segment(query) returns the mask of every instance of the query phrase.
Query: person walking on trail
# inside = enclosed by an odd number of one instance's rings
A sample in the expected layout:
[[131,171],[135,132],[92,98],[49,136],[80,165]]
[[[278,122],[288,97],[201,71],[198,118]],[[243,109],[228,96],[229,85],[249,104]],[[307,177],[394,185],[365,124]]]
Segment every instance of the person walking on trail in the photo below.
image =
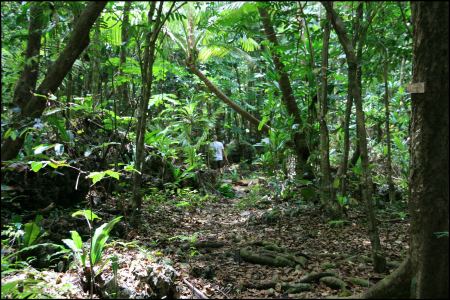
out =
[[215,134],[213,137],[213,141],[210,145],[210,147],[213,151],[213,161],[212,165],[213,169],[219,169],[220,173],[222,173],[222,168],[224,164],[223,158],[225,158],[225,160],[228,164],[228,160],[226,155],[224,151],[224,146],[222,142],[218,141],[217,142],[217,137]]

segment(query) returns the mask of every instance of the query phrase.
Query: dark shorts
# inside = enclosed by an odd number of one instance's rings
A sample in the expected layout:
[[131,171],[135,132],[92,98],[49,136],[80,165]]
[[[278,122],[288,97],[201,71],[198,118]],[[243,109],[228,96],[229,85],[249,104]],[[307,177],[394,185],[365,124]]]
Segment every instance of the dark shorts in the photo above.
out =
[[224,164],[223,165],[223,160],[219,160],[217,161],[212,161],[212,167],[213,169],[217,169],[222,168]]

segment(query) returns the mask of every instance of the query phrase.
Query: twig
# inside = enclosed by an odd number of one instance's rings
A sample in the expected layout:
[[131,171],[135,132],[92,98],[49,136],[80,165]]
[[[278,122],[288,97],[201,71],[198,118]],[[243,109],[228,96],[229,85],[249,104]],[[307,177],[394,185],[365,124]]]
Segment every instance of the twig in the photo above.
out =
[[183,282],[193,291],[195,295],[199,297],[201,299],[210,299],[205,295],[201,292],[201,291],[196,288],[190,283],[185,279],[183,277]]

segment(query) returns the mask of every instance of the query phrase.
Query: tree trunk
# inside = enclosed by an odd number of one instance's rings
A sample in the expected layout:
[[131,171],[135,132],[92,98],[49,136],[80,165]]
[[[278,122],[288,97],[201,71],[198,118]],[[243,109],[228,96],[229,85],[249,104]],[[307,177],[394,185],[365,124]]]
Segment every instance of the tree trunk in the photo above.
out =
[[368,223],[368,233],[372,248],[372,259],[374,266],[375,272],[384,272],[385,268],[386,260],[382,251],[372,199],[372,192],[373,188],[372,179],[369,166],[369,160],[365,124],[364,112],[362,106],[361,88],[357,73],[358,67],[358,61],[352,44],[349,39],[342,21],[334,10],[330,2],[322,2],[328,13],[330,13],[333,26],[346,55],[350,78],[348,80],[353,98],[355,102],[357,122],[357,133],[359,144],[363,177],[363,190],[362,192],[363,200],[366,204]]
[[156,2],[151,2],[148,14],[149,31],[146,36],[146,41],[144,49],[144,59],[142,69],[142,98],[139,104],[137,120],[136,133],[135,167],[138,172],[134,172],[133,183],[133,194],[131,206],[133,217],[132,221],[134,225],[138,225],[139,223],[140,210],[142,205],[142,194],[141,190],[142,174],[145,157],[145,150],[144,143],[146,130],[147,118],[149,114],[148,106],[152,91],[153,75],[153,66],[155,59],[156,42],[162,27],[174,8],[175,2],[172,3],[170,8],[167,13],[163,15],[162,13],[164,2],[160,0],[158,8],[156,8]]
[[[55,93],[66,75],[70,70],[73,64],[82,52],[89,44],[89,33],[92,26],[106,5],[106,1],[100,1],[96,2],[89,2],[86,7],[80,15],[76,24],[64,49],[58,58],[48,71],[44,79],[38,88],[36,93],[42,95],[47,95],[50,93]],[[46,106],[47,99],[41,96],[32,96],[29,101],[25,101],[26,104],[17,119],[25,119],[31,122],[35,118],[40,117]],[[6,139],[1,148],[1,161],[15,158],[23,145],[24,137],[22,136],[13,140],[10,138]]]
[[[448,44],[449,6],[448,2],[412,2],[411,7],[414,27],[413,66],[413,83],[425,82],[425,92],[412,94],[411,146],[410,179],[410,211],[413,221],[411,225],[411,257],[416,280],[415,297],[420,298],[448,298],[449,273],[448,264],[449,245],[448,241],[449,219],[449,202],[448,135],[449,77]],[[439,238],[436,232],[447,232],[447,237]]]
[[[194,63],[186,61],[188,67],[191,71],[193,73],[203,81],[210,91],[216,95],[220,99],[238,113],[245,119],[249,121],[253,125],[258,127],[260,120],[259,120],[239,106],[229,98],[217,87],[196,67]],[[261,130],[267,133],[271,129],[268,125],[264,124]]]
[[[423,82],[426,90],[422,93],[413,93],[411,97],[412,103],[410,180],[409,189],[410,193],[409,210],[411,215],[410,242],[410,255],[398,269],[364,293],[361,297],[368,298],[387,298],[400,297],[407,298],[405,294],[395,294],[401,289],[408,291],[411,286],[410,298],[438,298],[447,299],[449,290],[448,246],[449,214],[448,123],[448,99],[449,95],[448,70],[448,27],[449,23],[448,2],[412,2],[411,6],[414,29],[413,66],[413,83]],[[443,233],[444,237],[439,237],[439,233]]]
[[[126,1],[124,5],[123,14],[122,26],[121,31],[121,36],[122,42],[120,50],[119,74],[119,78],[124,76],[123,69],[124,65],[126,62],[127,50],[129,38],[129,14],[131,9],[132,1]],[[129,105],[128,96],[129,92],[128,91],[128,83],[123,83],[118,86],[118,89],[121,97],[121,101],[119,106],[121,111]]]
[[389,96],[388,79],[388,61],[386,56],[384,64],[384,81],[385,93],[384,97],[385,113],[385,131],[386,135],[387,157],[387,162],[386,167],[388,187],[389,195],[389,200],[392,204],[395,200],[395,190],[392,178],[392,173],[391,150],[390,124]]
[[92,51],[91,59],[92,63],[91,75],[92,93],[92,105],[93,111],[97,105],[101,104],[101,88],[102,84],[101,79],[101,64],[100,60],[101,54],[100,28],[101,18],[99,18],[96,23],[94,27],[94,31],[93,42],[91,43]]
[[[340,193],[342,196],[346,196],[347,177],[348,163],[350,144],[350,135],[349,126],[351,114],[351,111],[353,103],[353,99],[351,93],[350,86],[348,83],[348,88],[345,114],[344,119],[344,143],[343,156],[340,167],[337,173],[338,178],[340,178]],[[348,77],[350,77],[349,75],[348,73]]]
[[30,9],[30,19],[28,41],[26,50],[24,67],[14,92],[13,102],[19,106],[22,111],[31,97],[31,92],[35,90],[39,72],[39,64],[40,58],[39,54],[41,47],[41,42],[42,30],[44,26],[43,5],[37,2],[32,2]]
[[131,206],[134,215],[132,221],[136,221],[139,214],[142,202],[141,184],[145,150],[144,146],[146,123],[148,112],[148,105],[150,97],[153,77],[153,68],[156,40],[157,36],[153,37],[160,18],[163,3],[159,2],[158,13],[155,20],[153,22],[154,15],[156,8],[156,2],[152,2],[148,14],[148,21],[150,29],[146,36],[146,43],[144,49],[144,60],[142,70],[142,98],[139,104],[137,120],[136,133],[135,167],[138,172],[134,172],[133,183],[133,196]]
[[[283,102],[289,114],[293,117],[296,124],[301,128],[302,122],[301,115],[294,96],[289,78],[284,65],[276,51],[276,49],[272,49],[272,59],[274,63],[276,71],[279,77],[278,82],[282,95]],[[294,143],[300,169],[305,171],[307,160],[310,156],[310,152],[306,142],[306,138],[304,133],[297,129],[294,134]],[[258,9],[263,25],[266,37],[273,45],[276,48],[279,44],[274,30],[271,21],[267,8],[263,7],[258,7]]]
[[327,214],[331,216],[333,219],[340,215],[339,208],[337,204],[332,183],[332,178],[330,169],[329,152],[329,134],[326,119],[328,108],[328,97],[327,92],[328,84],[327,80],[328,62],[328,56],[330,33],[329,13],[327,15],[324,26],[321,69],[321,80],[320,91],[318,95],[320,108],[319,113],[320,137],[320,147],[321,159],[320,161],[322,177],[321,202],[325,206]]

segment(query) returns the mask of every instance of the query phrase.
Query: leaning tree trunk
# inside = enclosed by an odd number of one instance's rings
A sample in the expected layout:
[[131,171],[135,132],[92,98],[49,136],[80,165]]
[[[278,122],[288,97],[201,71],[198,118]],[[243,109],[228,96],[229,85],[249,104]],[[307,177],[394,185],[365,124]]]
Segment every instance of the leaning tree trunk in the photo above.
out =
[[[187,59],[186,64],[190,71],[194,74],[201,80],[203,81],[210,91],[216,95],[220,99],[245,119],[255,126],[259,125],[260,121],[255,117],[242,108],[228,97],[216,86],[198,69],[192,61],[188,60]],[[270,128],[267,124],[263,124],[262,131],[266,133],[269,132]]]
[[[275,68],[279,76],[278,82],[282,95],[283,102],[289,114],[293,117],[295,122],[301,129],[302,122],[301,115],[296,102],[288,75],[285,70],[285,66],[274,48],[271,52]],[[306,143],[306,137],[304,133],[298,129],[294,134],[294,143],[299,165],[299,168],[306,172],[307,165],[307,161],[310,155],[309,149]],[[271,21],[267,8],[260,6],[258,9],[263,25],[264,30],[267,40],[271,42],[276,48],[278,45],[278,41],[274,30]]]
[[328,97],[327,92],[328,84],[327,80],[328,64],[328,56],[330,33],[330,28],[329,15],[327,12],[327,15],[324,26],[321,71],[321,82],[319,94],[319,107],[320,105],[319,114],[320,135],[321,171],[321,181],[322,185],[321,192],[321,203],[325,206],[327,214],[334,219],[335,218],[341,215],[332,184],[332,180],[329,157],[329,134],[326,119],[328,108]]
[[[44,79],[38,88],[35,94],[43,95],[54,94],[78,57],[81,53],[89,44],[89,33],[92,26],[106,5],[106,1],[100,1],[96,2],[89,2],[86,7],[80,15],[68,40],[66,46],[55,62],[48,71]],[[23,125],[26,123],[31,124],[34,118],[39,118],[46,107],[47,100],[46,97],[30,95],[19,116],[16,121],[21,120]],[[1,148],[1,161],[15,158],[19,152],[24,142],[24,137],[22,136],[13,140],[9,138],[5,140]]]
[[366,133],[364,112],[362,106],[361,88],[357,73],[358,67],[358,61],[352,44],[347,35],[343,22],[334,10],[330,2],[322,2],[328,13],[330,13],[333,26],[346,55],[350,78],[348,80],[355,104],[357,124],[357,134],[361,156],[361,160],[363,180],[363,188],[362,192],[363,200],[366,204],[367,215],[368,219],[368,228],[369,238],[371,242],[372,250],[372,259],[375,272],[384,272],[386,265],[386,260],[382,251],[372,199],[372,192],[373,186],[370,172]]
[[448,2],[411,2],[411,8],[414,28],[413,67],[413,84],[423,83],[424,88],[413,91],[411,97],[412,103],[410,180],[409,189],[410,193],[409,210],[411,215],[410,242],[410,254],[398,269],[364,293],[362,298],[392,298],[397,297],[406,298],[408,294],[412,298],[447,298],[449,291],[448,246],[449,214],[448,124],[448,99],[449,95],[448,44],[449,7]]

